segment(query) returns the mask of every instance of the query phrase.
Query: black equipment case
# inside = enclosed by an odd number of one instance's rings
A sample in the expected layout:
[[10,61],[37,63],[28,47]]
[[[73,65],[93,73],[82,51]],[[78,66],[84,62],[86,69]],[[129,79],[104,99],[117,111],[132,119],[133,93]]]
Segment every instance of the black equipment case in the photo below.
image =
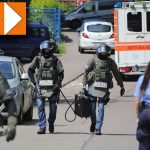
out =
[[87,118],[90,117],[91,113],[91,101],[89,97],[85,95],[80,93],[81,94],[76,94],[75,97],[75,114],[80,117],[82,118],[83,117]]

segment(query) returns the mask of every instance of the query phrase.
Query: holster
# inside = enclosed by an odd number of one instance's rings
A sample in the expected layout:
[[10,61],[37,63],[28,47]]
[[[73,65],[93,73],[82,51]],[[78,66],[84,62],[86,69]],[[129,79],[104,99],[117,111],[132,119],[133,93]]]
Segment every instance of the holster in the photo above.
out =
[[110,97],[110,92],[107,92],[104,96],[103,98],[99,98],[99,101],[103,101],[105,105],[110,101],[109,95]]

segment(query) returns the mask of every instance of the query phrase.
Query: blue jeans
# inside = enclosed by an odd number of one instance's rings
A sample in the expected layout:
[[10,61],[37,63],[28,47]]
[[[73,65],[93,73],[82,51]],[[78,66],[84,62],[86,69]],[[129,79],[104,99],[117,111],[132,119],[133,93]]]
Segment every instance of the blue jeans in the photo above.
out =
[[[52,96],[48,98],[49,104],[49,116],[48,120],[49,124],[54,124],[55,120],[56,120],[57,106],[58,94],[53,94]],[[36,99],[37,108],[38,108],[39,123],[39,127],[42,128],[46,128],[46,120],[45,105],[45,98],[39,99],[40,98]]]
[[[102,100],[98,101],[98,104],[96,100],[93,100],[91,103],[91,122],[94,124],[96,124],[96,129],[101,129],[103,123],[104,115],[104,102]],[[98,109],[97,118],[96,116],[96,104],[98,105]]]

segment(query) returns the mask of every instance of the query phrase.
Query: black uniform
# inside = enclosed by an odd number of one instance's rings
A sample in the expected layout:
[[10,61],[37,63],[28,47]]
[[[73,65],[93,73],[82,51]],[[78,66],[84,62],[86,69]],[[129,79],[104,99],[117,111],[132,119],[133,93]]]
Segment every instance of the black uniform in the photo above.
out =
[[6,140],[9,141],[14,139],[16,131],[16,126],[17,122],[16,115],[16,106],[15,104],[12,89],[11,91],[8,83],[5,77],[1,75],[1,72],[0,75],[0,103],[2,106],[3,102],[8,111],[8,127],[6,132],[7,132]]

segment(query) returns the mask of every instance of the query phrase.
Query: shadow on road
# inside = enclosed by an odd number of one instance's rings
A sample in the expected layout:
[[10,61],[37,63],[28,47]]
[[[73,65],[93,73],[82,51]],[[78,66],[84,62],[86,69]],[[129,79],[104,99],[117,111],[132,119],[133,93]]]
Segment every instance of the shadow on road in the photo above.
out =
[[23,125],[34,125],[38,124],[38,119],[32,119],[34,120],[30,121],[23,122]]
[[102,135],[111,136],[135,136],[135,134],[132,134],[128,133],[130,134],[124,133],[102,133]]
[[78,134],[76,135],[81,134],[88,134],[88,135],[92,133],[80,132],[55,132],[55,134],[66,134],[70,135],[69,134],[74,135]]
[[139,77],[139,75],[127,75],[129,76],[124,76],[123,78],[124,82],[137,82],[137,81]]
[[62,33],[61,36],[62,41],[66,42],[67,43],[72,43],[72,39]]

